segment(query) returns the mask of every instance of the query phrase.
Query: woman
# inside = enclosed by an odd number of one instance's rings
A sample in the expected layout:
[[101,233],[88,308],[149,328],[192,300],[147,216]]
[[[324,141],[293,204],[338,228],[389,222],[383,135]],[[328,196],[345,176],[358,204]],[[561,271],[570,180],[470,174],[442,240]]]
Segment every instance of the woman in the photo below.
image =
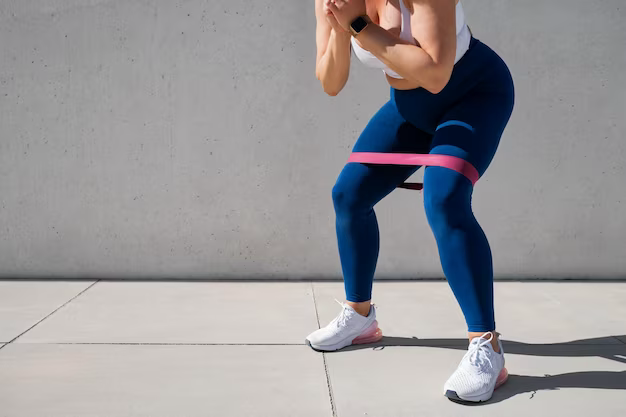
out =
[[[513,83],[507,66],[490,48],[473,37],[466,23],[461,5],[456,0],[316,0],[317,46],[316,74],[327,94],[334,96],[340,92],[348,79],[351,48],[365,65],[383,69],[390,87],[390,100],[373,116],[355,145],[354,152],[431,154],[459,160],[482,176],[490,163],[513,108],[514,96]],[[493,303],[493,277],[491,253],[488,242],[471,209],[473,182],[463,171],[436,164],[425,169],[424,178],[425,211],[436,240],[444,273],[463,312],[468,326],[469,349],[458,368],[444,385],[444,394],[453,401],[488,401],[496,387],[503,383],[507,377],[501,343],[495,330]],[[355,343],[368,343],[380,340],[382,334],[376,322],[375,309],[370,300],[379,247],[379,231],[373,207],[417,170],[417,166],[362,163],[349,162],[340,174],[332,193],[336,216],[337,237],[346,293],[346,301],[341,312],[329,325],[310,334],[306,342],[317,351],[333,351]]]

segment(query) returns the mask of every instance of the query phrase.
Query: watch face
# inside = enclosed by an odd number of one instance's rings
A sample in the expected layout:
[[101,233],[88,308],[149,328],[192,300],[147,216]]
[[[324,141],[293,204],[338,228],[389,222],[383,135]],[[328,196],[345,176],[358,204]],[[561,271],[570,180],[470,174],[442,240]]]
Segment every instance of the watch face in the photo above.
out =
[[352,29],[356,32],[358,33],[362,30],[368,25],[366,21],[363,17],[359,17],[353,21],[351,25]]

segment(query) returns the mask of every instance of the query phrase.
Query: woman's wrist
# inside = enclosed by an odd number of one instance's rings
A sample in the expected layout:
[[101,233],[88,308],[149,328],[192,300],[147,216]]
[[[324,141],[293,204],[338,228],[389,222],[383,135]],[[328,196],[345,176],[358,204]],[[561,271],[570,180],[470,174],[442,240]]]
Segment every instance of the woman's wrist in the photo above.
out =
[[360,32],[353,36],[357,39],[360,39],[369,35],[370,35],[375,26],[379,26],[372,22],[370,21],[365,28],[363,28]]
[[334,30],[333,28],[334,36],[337,42],[342,43],[349,43],[352,36],[349,32],[344,31],[340,30]]
[[351,37],[351,33],[348,31],[340,27],[341,28],[337,29],[333,28],[333,30],[336,34],[338,37],[345,38],[349,38]]

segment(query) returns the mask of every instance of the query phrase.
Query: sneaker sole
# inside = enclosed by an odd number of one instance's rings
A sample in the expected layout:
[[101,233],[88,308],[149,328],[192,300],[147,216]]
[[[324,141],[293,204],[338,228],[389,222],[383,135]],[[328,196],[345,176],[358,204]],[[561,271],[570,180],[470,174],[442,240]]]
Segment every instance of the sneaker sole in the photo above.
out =
[[333,345],[313,345],[308,339],[304,340],[306,344],[314,350],[320,352],[336,351],[351,345],[375,343],[381,340],[383,336],[382,330],[378,326],[378,322],[375,320],[366,330],[356,337],[352,339],[347,339]]
[[449,390],[446,391],[445,396],[452,401],[460,403],[477,403],[487,401],[492,397],[494,391],[505,383],[508,379],[509,374],[506,368],[503,368],[498,376],[494,389],[483,394],[475,396],[466,396],[462,397],[458,395],[455,391]]

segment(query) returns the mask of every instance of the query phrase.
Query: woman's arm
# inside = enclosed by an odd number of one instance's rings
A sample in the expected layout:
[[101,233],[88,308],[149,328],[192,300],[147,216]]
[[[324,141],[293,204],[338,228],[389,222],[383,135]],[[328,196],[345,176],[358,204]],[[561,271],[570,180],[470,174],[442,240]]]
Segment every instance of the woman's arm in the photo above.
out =
[[317,55],[316,58],[316,77],[320,81],[325,92],[331,96],[335,96],[342,90],[346,83],[349,75],[350,59],[350,33],[345,31],[336,21],[332,13],[327,13],[327,9],[324,6],[325,0],[315,0],[315,11],[317,23],[316,32]]
[[[359,43],[377,57],[390,68],[406,79],[414,82],[434,94],[440,92],[449,81],[454,65],[454,61],[456,53],[456,35],[455,0],[407,0],[412,6],[411,28],[413,37],[419,40],[420,46],[409,43],[390,33],[376,24],[371,23],[357,35]],[[361,2],[364,0],[336,0],[336,4],[328,6],[342,26],[347,28],[352,21],[358,16],[353,15],[358,6],[352,4]]]

